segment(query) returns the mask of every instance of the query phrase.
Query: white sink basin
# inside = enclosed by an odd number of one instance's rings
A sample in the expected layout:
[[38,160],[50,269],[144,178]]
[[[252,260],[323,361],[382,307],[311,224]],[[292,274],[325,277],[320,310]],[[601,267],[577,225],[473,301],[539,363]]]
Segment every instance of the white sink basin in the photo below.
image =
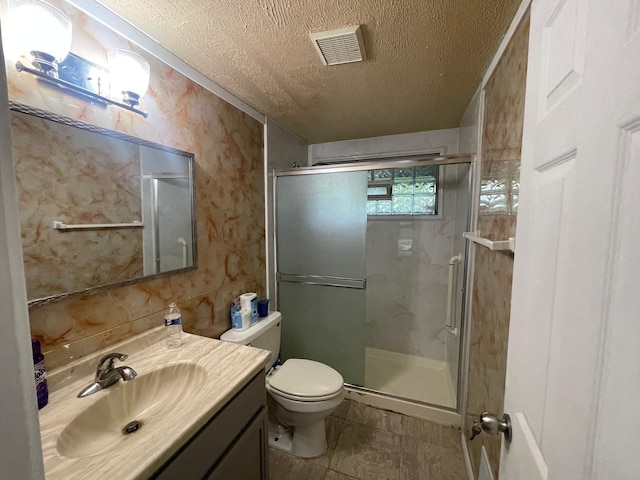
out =
[[[122,448],[130,438],[144,436],[150,433],[172,418],[172,410],[185,408],[184,401],[200,390],[207,377],[207,370],[199,365],[187,363],[177,363],[143,374],[128,382],[120,381],[95,395],[103,395],[96,402],[88,406],[67,425],[59,435],[56,448],[59,455],[68,458],[78,458],[107,453],[115,447]],[[132,422],[138,422],[139,429],[127,434],[123,433],[123,428]],[[77,402],[83,402],[85,398],[79,398]]]
[[[49,391],[49,404],[39,411],[45,473],[47,480],[89,480],[98,479],[143,480],[151,477],[257,374],[262,373],[270,354],[265,351],[184,333],[182,347],[174,349],[166,348],[164,326],[159,326],[48,373]],[[105,389],[83,398],[77,398],[77,394],[92,381],[98,361],[106,354],[116,352],[130,356],[124,363],[118,362],[116,366],[126,365],[136,370],[139,376],[128,382],[120,381]],[[121,432],[128,423],[138,420],[142,424],[139,429],[126,435]]]

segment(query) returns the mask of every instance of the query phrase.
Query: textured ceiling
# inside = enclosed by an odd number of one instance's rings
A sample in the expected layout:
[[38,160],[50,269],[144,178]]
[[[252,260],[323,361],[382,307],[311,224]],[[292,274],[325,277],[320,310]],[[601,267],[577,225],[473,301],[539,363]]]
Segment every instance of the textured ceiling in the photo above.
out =
[[[218,84],[310,143],[322,142],[457,127],[461,117],[522,0],[151,0],[99,0],[105,5],[158,41],[162,45]],[[362,23],[367,56],[366,62],[324,67],[307,34]]]

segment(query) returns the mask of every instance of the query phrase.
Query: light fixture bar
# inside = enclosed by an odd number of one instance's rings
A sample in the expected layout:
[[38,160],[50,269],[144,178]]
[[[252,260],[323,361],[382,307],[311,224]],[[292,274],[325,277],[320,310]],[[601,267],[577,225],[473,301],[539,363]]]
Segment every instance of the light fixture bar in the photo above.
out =
[[78,86],[72,83],[62,79],[52,77],[36,69],[25,66],[22,62],[18,61],[16,64],[16,68],[18,72],[26,72],[35,76],[39,79],[45,82],[58,87],[62,89],[66,89],[100,104],[103,106],[114,105],[124,109],[138,114],[146,118],[148,117],[148,112],[137,109],[125,103],[117,101],[91,91]]

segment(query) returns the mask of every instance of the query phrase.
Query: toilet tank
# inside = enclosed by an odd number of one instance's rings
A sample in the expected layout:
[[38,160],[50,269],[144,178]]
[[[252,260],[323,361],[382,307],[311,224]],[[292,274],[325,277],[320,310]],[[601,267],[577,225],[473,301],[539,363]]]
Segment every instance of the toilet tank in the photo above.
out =
[[266,367],[266,371],[275,363],[278,357],[280,348],[281,332],[281,323],[282,315],[277,310],[269,313],[266,317],[260,318],[258,322],[254,325],[245,330],[241,331],[230,329],[221,335],[220,340],[260,348],[271,352],[271,357]]

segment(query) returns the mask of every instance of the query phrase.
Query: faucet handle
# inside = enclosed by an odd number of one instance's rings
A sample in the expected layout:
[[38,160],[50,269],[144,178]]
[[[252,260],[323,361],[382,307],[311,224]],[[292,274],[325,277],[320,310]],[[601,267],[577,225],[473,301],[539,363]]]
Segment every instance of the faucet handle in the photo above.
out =
[[98,377],[100,374],[113,369],[115,360],[125,361],[128,357],[128,355],[114,352],[106,355],[101,358],[98,363],[96,374]]

